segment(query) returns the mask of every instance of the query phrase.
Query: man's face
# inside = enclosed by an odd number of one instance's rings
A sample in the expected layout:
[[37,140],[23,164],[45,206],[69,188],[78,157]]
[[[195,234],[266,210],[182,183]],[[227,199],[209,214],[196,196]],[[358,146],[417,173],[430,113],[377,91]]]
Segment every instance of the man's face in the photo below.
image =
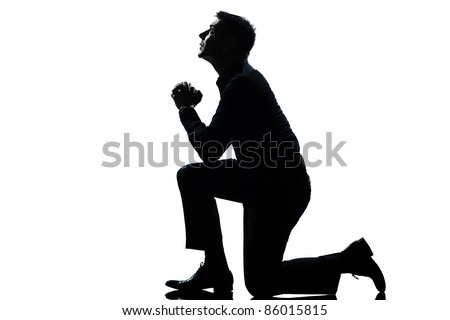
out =
[[223,48],[224,42],[223,32],[222,31],[223,25],[221,25],[219,20],[217,20],[211,24],[209,29],[199,34],[200,39],[201,37],[200,50],[198,56],[206,60],[213,60],[218,57],[221,53]]

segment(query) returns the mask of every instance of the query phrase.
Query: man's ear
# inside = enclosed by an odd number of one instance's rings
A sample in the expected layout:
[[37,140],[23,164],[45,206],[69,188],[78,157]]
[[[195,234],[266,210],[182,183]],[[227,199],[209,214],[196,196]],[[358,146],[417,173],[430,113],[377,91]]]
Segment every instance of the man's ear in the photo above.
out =
[[234,50],[236,47],[236,40],[233,38],[226,38],[224,42],[223,51],[228,52],[231,50]]

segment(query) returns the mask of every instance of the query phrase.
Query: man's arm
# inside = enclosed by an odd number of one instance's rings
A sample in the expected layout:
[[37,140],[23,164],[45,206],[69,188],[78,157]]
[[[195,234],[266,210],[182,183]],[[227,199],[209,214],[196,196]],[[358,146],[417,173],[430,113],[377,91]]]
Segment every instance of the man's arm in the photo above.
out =
[[228,142],[230,138],[226,132],[219,132],[221,127],[225,128],[227,122],[223,113],[228,113],[223,111],[222,114],[216,112],[210,125],[206,126],[200,119],[195,109],[191,107],[181,109],[179,113],[180,119],[185,129],[188,134],[189,140],[194,148],[205,163],[212,163],[218,160],[225,151],[228,146]]
[[180,108],[180,119],[189,136],[189,140],[203,161],[208,162],[214,162],[218,160],[226,150],[233,137],[239,139],[239,130],[241,119],[241,115],[244,111],[247,96],[249,92],[248,87],[248,80],[244,77],[240,77],[233,80],[224,88],[220,102],[209,126],[206,126],[200,119],[197,113],[193,107]]

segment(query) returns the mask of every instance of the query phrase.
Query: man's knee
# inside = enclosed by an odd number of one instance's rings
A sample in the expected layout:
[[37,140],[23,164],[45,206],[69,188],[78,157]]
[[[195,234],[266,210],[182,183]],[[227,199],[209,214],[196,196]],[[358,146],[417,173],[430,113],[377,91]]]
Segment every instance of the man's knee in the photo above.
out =
[[276,294],[275,291],[274,284],[272,280],[271,275],[265,275],[267,276],[255,277],[251,277],[245,276],[245,284],[248,291],[253,297],[260,298],[268,298],[273,296]]
[[245,271],[245,284],[247,289],[252,296],[259,298],[265,298],[274,296],[276,293],[276,287],[277,279],[276,270],[273,268],[266,268],[256,267],[254,268],[248,268]]
[[179,184],[184,184],[189,183],[189,182],[194,180],[195,178],[195,168],[193,164],[189,164],[180,168],[177,173],[177,180]]

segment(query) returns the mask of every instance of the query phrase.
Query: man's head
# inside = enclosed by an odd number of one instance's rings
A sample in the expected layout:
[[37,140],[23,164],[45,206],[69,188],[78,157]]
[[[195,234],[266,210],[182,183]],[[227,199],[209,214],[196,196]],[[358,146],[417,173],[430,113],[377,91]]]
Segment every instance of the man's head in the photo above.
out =
[[202,40],[199,55],[202,58],[211,62],[224,56],[234,56],[242,59],[247,58],[255,42],[255,29],[251,23],[245,18],[222,11],[221,11],[216,14],[217,20],[211,24],[209,29],[203,32],[199,35]]

